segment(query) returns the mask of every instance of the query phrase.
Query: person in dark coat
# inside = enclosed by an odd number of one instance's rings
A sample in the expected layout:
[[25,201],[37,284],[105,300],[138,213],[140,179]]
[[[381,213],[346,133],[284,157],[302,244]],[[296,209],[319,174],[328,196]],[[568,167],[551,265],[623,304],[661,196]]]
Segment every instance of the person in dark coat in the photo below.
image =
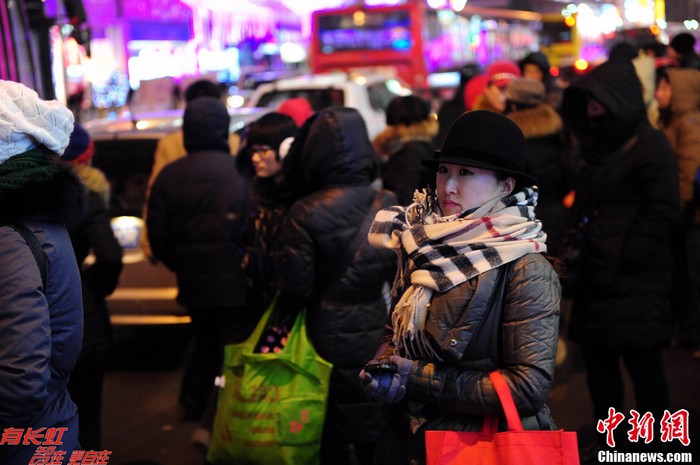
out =
[[467,110],[465,103],[465,92],[467,84],[472,78],[479,74],[481,70],[479,64],[468,64],[459,70],[460,81],[452,98],[443,102],[440,107],[437,114],[437,120],[439,125],[438,132],[434,139],[434,144],[438,147],[442,145],[449,130],[454,121]]
[[187,103],[183,119],[183,133],[187,155],[165,166],[158,175],[152,187],[148,203],[148,234],[154,255],[176,274],[178,286],[177,301],[186,308],[191,318],[194,338],[194,353],[186,364],[181,391],[180,403],[186,419],[197,419],[202,415],[212,392],[215,377],[220,373],[224,344],[243,341],[248,337],[259,317],[246,308],[244,282],[241,270],[241,262],[244,252],[242,241],[248,218],[249,184],[238,172],[235,159],[230,154],[228,141],[229,129],[229,115],[223,102],[213,97],[198,97]]
[[301,128],[284,163],[285,177],[290,182],[296,182],[294,194],[298,199],[291,207],[283,224],[281,252],[277,267],[280,311],[285,314],[294,315],[306,308],[308,334],[320,356],[333,364],[327,411],[321,447],[321,465],[370,464],[381,424],[380,404],[366,398],[357,380],[357,374],[371,355],[382,336],[388,308],[382,290],[393,278],[395,260],[391,251],[380,251],[369,246],[366,239],[371,220],[378,209],[396,203],[396,196],[386,191],[377,191],[371,184],[376,172],[375,157],[364,120],[354,108],[332,107],[323,110],[308,119]]
[[[70,162],[87,191],[87,209],[85,217],[69,231],[78,264],[82,265],[81,272],[84,326],[82,351],[70,378],[68,389],[78,408],[80,428],[80,445],[86,450],[101,450],[102,397],[104,374],[108,365],[112,342],[112,331],[106,299],[116,288],[122,268],[122,249],[113,233],[108,212],[109,204],[109,183],[101,171],[89,164],[94,152],[94,144],[83,127],[76,123],[63,159]],[[90,253],[94,260],[87,264],[86,259]]]
[[677,270],[675,282],[674,298],[678,320],[675,337],[681,345],[695,348],[694,357],[700,359],[700,180],[700,70],[692,68],[660,68],[657,74],[656,98],[660,109],[659,127],[667,137],[676,154],[679,168],[679,180],[682,217],[682,223],[676,245],[678,249],[676,266]]
[[678,174],[677,162],[672,148],[663,133],[653,128],[649,122],[642,96],[642,90],[633,65],[628,61],[608,61],[576,81],[565,91],[562,110],[565,120],[579,140],[585,164],[577,178],[575,202],[573,206],[574,219],[587,218],[584,236],[581,292],[574,299],[570,335],[582,348],[595,420],[608,418],[608,408],[623,412],[625,407],[621,359],[629,372],[634,386],[636,409],[641,415],[649,411],[657,420],[669,406],[669,393],[662,356],[663,349],[668,346],[672,336],[671,293],[673,261],[671,238],[680,218]]
[[434,150],[433,140],[438,130],[438,122],[430,110],[430,106],[428,102],[416,96],[411,95],[393,98],[386,110],[386,117],[387,127],[373,139],[373,144],[380,159],[380,175],[382,179],[384,188],[393,191],[397,196],[401,205],[407,205],[412,203],[414,190],[424,188],[429,185],[434,187],[434,175],[428,169],[421,165],[421,160],[430,157]]
[[545,102],[558,110],[561,104],[562,90],[556,86],[554,77],[551,72],[551,66],[548,58],[544,53],[537,51],[527,55],[517,63],[522,73],[522,77],[536,80],[541,82],[545,87]]
[[[359,378],[368,397],[386,402],[387,427],[378,446],[375,463],[385,465],[426,464],[425,430],[480,431],[485,416],[502,415],[502,409],[487,373],[497,370],[506,378],[525,429],[556,429],[545,401],[553,382],[559,320],[560,285],[556,271],[543,254],[547,249],[542,225],[535,216],[537,194],[534,179],[523,171],[525,160],[525,140],[519,128],[505,116],[484,109],[463,114],[453,125],[441,150],[423,164],[436,172],[437,197],[426,191],[408,208],[397,206],[379,211],[370,230],[369,241],[373,246],[395,250],[400,255],[398,278],[392,291],[393,308],[387,331],[371,362],[384,361],[395,367],[395,373],[362,371]],[[501,282],[503,295],[493,295]]]
[[280,252],[279,245],[282,224],[290,204],[289,196],[283,186],[283,162],[299,127],[290,116],[275,111],[264,115],[250,124],[247,130],[244,147],[239,151],[236,159],[240,172],[253,178],[253,189],[251,203],[251,218],[246,236],[246,256],[244,260],[244,268],[247,290],[247,302],[261,314],[269,305],[277,292],[275,262]]
[[547,248],[550,255],[559,256],[563,233],[566,224],[567,210],[562,201],[572,189],[575,172],[561,117],[554,108],[545,102],[546,87],[539,81],[527,78],[517,78],[509,83],[505,90],[508,109],[506,115],[519,126],[525,137],[528,156],[525,163],[525,172],[538,180],[539,195],[536,209],[537,217],[542,221],[544,229],[547,234]]
[[[82,342],[82,309],[79,271],[66,227],[79,221],[85,209],[82,184],[68,164],[59,158],[68,144],[74,121],[73,113],[60,102],[41,100],[36,92],[21,84],[0,80],[0,207],[0,428],[4,439],[20,436],[17,441],[5,442],[0,448],[0,462],[4,465],[27,465],[41,446],[22,437],[31,427],[42,439],[54,434],[56,452],[65,452],[64,464],[73,451],[80,448],[78,441],[78,411],[66,387],[71,372],[78,358]],[[17,223],[26,227],[38,240],[46,260],[46,286],[42,282],[40,268],[28,244],[9,223]]]
[[669,57],[677,61],[680,67],[685,68],[691,68],[700,69],[700,57],[695,50],[696,39],[693,35],[687,32],[676,34],[669,43],[668,52]]

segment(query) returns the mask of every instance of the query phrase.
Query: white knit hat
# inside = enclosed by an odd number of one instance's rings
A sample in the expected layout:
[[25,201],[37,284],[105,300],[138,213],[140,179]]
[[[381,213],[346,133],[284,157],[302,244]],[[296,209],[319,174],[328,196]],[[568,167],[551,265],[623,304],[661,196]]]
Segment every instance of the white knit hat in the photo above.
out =
[[10,81],[0,80],[0,164],[14,156],[20,154],[38,146],[43,146],[60,156],[68,145],[74,122],[74,117],[71,111],[64,105],[56,100],[50,101],[42,100],[35,91],[21,84]]

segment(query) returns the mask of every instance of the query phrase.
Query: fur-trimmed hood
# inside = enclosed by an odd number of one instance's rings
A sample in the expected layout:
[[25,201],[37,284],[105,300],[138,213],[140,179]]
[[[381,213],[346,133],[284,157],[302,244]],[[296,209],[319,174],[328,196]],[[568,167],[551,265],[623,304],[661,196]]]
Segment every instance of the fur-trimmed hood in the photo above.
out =
[[523,133],[526,139],[530,139],[539,137],[550,136],[563,131],[563,122],[556,110],[549,105],[545,104],[541,104],[534,107],[524,109],[509,113],[506,116],[516,123]]
[[85,210],[85,191],[83,185],[70,165],[64,161],[57,158],[54,175],[46,181],[12,190],[0,191],[0,221],[9,221],[21,218],[38,218],[71,226],[77,224],[83,217]]
[[439,127],[437,120],[431,118],[408,126],[401,125],[389,126],[374,138],[373,144],[377,151],[378,155],[383,156],[390,157],[399,151],[405,142],[412,141],[427,141],[432,142],[433,138],[437,135]]
[[90,165],[81,164],[73,165],[73,166],[76,173],[88,190],[97,194],[98,194],[103,201],[107,209],[109,208],[110,196],[110,186],[108,181],[102,171]]

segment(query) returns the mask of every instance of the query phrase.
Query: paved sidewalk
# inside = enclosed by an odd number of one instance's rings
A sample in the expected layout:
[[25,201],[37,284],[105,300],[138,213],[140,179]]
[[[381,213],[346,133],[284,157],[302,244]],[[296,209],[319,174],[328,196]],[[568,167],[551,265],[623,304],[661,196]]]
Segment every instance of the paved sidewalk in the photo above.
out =
[[[103,448],[113,451],[108,465],[203,465],[203,455],[191,445],[190,439],[197,424],[177,421],[177,398],[179,389],[181,357],[187,340],[187,328],[148,329],[131,333],[118,330],[117,360],[114,367],[107,373],[104,397]],[[575,348],[567,365],[557,373],[557,380],[548,402],[558,426],[566,430],[579,432],[579,443],[583,446],[594,439],[594,423],[584,375]],[[665,357],[669,379],[671,384],[672,409],[683,408],[700,414],[700,360],[692,359],[690,350],[675,348],[667,350]],[[691,440],[694,446],[700,445],[700,434],[696,425],[691,425]],[[700,452],[694,451],[695,461],[700,463]],[[629,410],[624,414],[629,417]],[[633,398],[630,392],[628,398]]]

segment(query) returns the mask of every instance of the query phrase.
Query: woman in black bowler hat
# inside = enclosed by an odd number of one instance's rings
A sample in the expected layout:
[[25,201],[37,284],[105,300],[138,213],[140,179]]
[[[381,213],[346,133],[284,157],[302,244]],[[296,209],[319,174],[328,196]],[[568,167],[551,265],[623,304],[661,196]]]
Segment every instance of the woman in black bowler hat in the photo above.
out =
[[525,141],[521,130],[507,117],[491,111],[471,111],[458,118],[449,131],[442,149],[422,163],[436,173],[436,195],[426,191],[416,192],[413,205],[380,210],[368,235],[371,245],[392,248],[399,254],[399,270],[392,290],[393,308],[387,333],[372,362],[385,362],[393,371],[362,370],[359,378],[368,397],[386,402],[384,412],[387,422],[374,463],[393,464],[425,463],[425,430],[479,431],[485,417],[503,412],[487,373],[498,369],[507,380],[526,429],[555,429],[554,422],[545,403],[553,378],[558,334],[560,287],[557,273],[544,255],[546,235],[534,214],[538,194],[534,179],[524,173]]

